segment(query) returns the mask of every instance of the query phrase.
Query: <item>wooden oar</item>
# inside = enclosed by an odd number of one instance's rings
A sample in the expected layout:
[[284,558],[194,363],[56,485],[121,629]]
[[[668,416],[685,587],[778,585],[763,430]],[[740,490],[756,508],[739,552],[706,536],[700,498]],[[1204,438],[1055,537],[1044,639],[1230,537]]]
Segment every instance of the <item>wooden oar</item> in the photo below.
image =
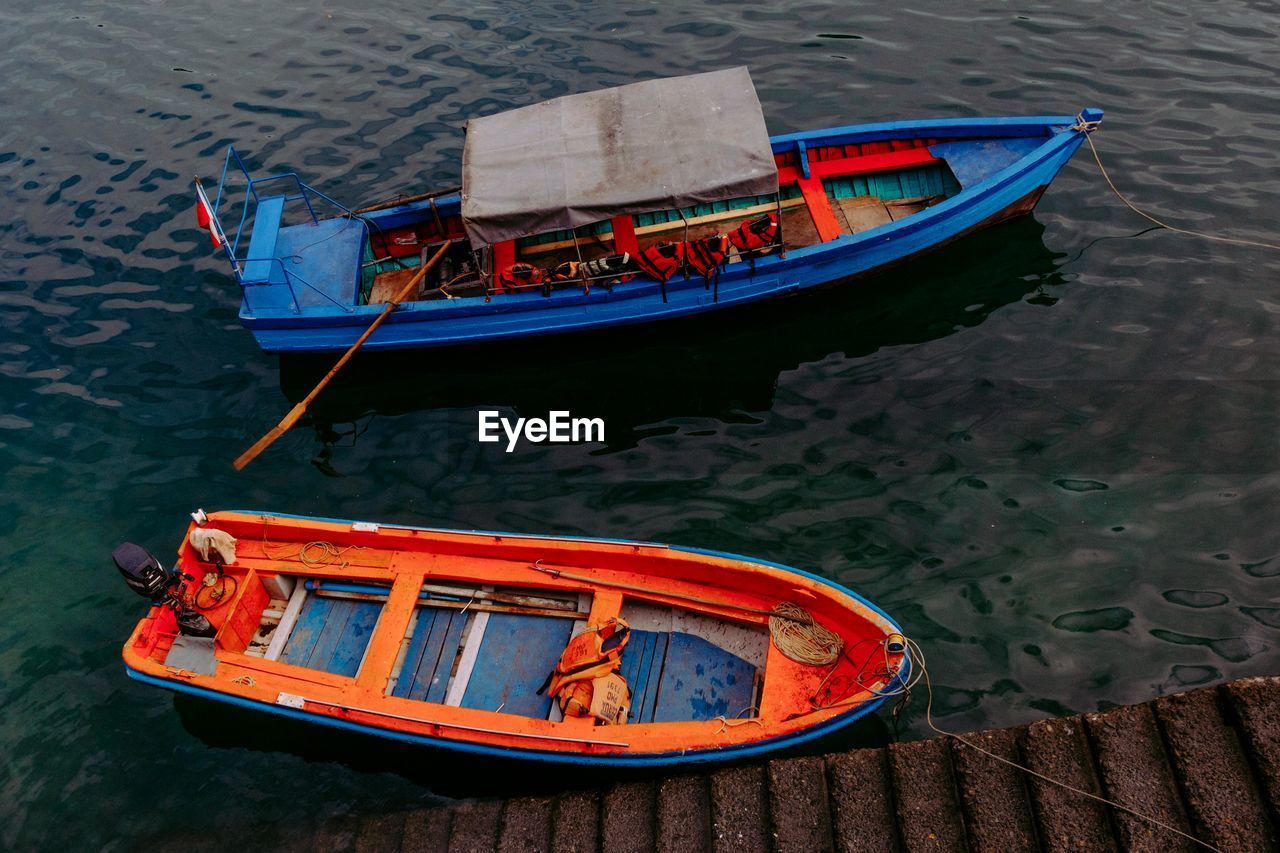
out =
[[236,470],[241,470],[292,427],[306,411],[309,405],[345,365],[362,345],[392,312],[419,284],[425,275],[442,257],[453,241],[446,241],[396,296],[387,303],[386,307],[307,396],[294,407],[278,424],[235,460],[233,464]]

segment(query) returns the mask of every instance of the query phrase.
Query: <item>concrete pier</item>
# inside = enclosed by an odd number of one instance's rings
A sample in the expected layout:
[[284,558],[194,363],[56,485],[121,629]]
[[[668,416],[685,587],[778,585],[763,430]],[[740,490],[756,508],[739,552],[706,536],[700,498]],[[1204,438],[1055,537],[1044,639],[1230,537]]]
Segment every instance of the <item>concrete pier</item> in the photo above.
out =
[[[1191,851],[1205,848],[1118,809],[1098,803],[998,761],[951,738],[940,738],[819,756],[789,758],[549,796],[466,802],[399,813],[353,816],[315,827],[309,838],[290,838],[281,848],[365,851],[572,851],[609,853],[703,851],[933,851]],[[1049,777],[1105,797],[1175,827],[1223,851],[1280,851],[1280,677],[1246,679],[1106,711],[963,735],[967,740]]]

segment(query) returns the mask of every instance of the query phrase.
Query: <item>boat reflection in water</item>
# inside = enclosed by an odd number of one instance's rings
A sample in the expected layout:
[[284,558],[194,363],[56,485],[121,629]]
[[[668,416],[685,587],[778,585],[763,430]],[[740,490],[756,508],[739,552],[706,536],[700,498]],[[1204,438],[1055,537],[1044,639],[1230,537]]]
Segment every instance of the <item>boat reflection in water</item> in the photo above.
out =
[[[1058,300],[1048,290],[1065,282],[1058,268],[1066,256],[1044,246],[1044,225],[1029,216],[978,234],[849,289],[834,287],[781,301],[653,327],[639,327],[459,350],[363,353],[345,367],[307,411],[319,447],[314,463],[327,473],[338,475],[332,458],[358,439],[375,418],[444,409],[507,408],[524,417],[544,417],[553,409],[604,419],[608,425],[603,453],[626,450],[648,436],[672,431],[663,423],[673,418],[710,418],[730,423],[755,420],[747,413],[771,410],[780,373],[837,353],[855,361],[885,348],[917,344],[965,332],[1001,308],[1019,301],[1049,306]],[[300,401],[332,366],[332,355],[281,357],[281,385],[290,405]]]

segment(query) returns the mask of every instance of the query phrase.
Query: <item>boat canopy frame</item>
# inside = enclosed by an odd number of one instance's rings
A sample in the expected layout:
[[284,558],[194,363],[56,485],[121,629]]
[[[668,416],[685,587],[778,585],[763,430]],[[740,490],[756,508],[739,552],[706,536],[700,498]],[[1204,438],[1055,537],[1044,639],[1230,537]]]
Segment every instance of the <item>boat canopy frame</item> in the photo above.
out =
[[622,215],[672,209],[748,196],[775,195],[779,192],[778,170],[760,104],[746,66],[699,74],[650,80],[556,99],[468,121],[463,156],[462,219],[474,249],[553,230],[569,230]]
[[[252,247],[252,239],[241,257],[240,245],[251,208],[250,201],[256,218],[258,209],[263,199],[258,190],[264,185],[281,182],[291,182],[297,191],[295,195],[282,194],[283,206],[302,201],[313,224],[319,224],[320,218],[316,211],[317,203],[323,202],[348,218],[359,218],[351,209],[302,181],[296,172],[286,172],[257,178],[253,177],[240,154],[233,145],[228,145],[211,213],[224,237],[221,246],[228,260],[237,283],[244,293],[247,305],[249,288],[268,282],[247,281],[244,274],[249,263],[262,263],[280,267],[289,290],[294,313],[301,313],[295,283],[309,288],[349,313],[354,312],[354,307],[345,305],[288,268],[281,256],[248,257]],[[229,206],[238,202],[241,206],[239,219],[233,236],[228,235],[221,222],[219,211],[225,202]],[[234,176],[236,171],[244,178],[243,198],[235,198],[227,184],[229,175]]]

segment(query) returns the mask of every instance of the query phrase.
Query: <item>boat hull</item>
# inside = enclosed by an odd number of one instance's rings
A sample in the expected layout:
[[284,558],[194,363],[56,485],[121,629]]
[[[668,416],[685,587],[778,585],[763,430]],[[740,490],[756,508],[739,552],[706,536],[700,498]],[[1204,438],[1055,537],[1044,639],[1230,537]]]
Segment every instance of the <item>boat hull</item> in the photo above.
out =
[[[1083,133],[1072,129],[1070,116],[1030,119],[964,120],[864,126],[775,138],[774,151],[783,151],[803,139],[811,144],[882,139],[905,134],[933,137],[1014,137],[1039,131],[1035,147],[1015,162],[965,187],[951,198],[904,219],[751,262],[731,263],[722,273],[717,288],[707,288],[701,280],[672,280],[664,290],[656,282],[640,279],[611,288],[595,287],[589,294],[561,289],[546,297],[536,293],[506,294],[488,301],[473,299],[423,301],[400,306],[364,344],[365,350],[452,347],[650,323],[733,308],[814,289],[845,284],[894,267],[976,231],[1030,213],[1053,180],[1083,142]],[[240,317],[265,351],[275,353],[341,351],[352,345],[383,307],[375,304],[346,310],[254,311],[248,293]]]
[[[188,642],[179,643],[168,609],[156,608],[136,627],[123,652],[127,675],[141,683],[297,720],[388,738],[399,742],[509,759],[616,768],[728,761],[796,748],[844,729],[899,693],[911,671],[906,652],[884,645],[901,631],[882,611],[832,581],[781,565],[710,551],[614,540],[559,539],[502,533],[447,531],[256,513],[214,513],[208,523],[240,538],[236,592],[208,614],[218,631],[204,664],[190,667]],[[539,659],[536,639],[545,628],[567,632],[569,624],[596,624],[610,612],[632,622],[633,651],[623,653],[622,668],[633,704],[625,724],[593,727],[587,718],[557,719],[550,695],[531,695],[564,647],[566,632]],[[769,639],[767,607],[787,599],[804,601],[819,622],[838,630],[852,656],[821,665],[798,663]],[[566,616],[535,608],[516,615],[510,604],[529,594],[544,608],[558,595],[578,602]],[[178,561],[196,589],[208,569],[184,541]],[[330,541],[353,562],[327,568],[315,565],[316,544]],[[447,601],[426,601],[469,582],[477,592]],[[441,620],[454,620],[452,639],[429,639]],[[361,629],[354,609],[338,613],[343,604],[373,610]],[[665,606],[669,627],[654,629],[652,622]],[[293,592],[277,593],[282,577],[291,579]],[[380,597],[364,594],[376,583],[386,583]],[[538,553],[558,567],[549,577]],[[509,682],[495,677],[495,667],[513,675]],[[328,665],[345,656],[346,670]],[[312,603],[327,614],[313,619]],[[294,654],[295,644],[306,644],[305,654]]]
[[[794,751],[810,743],[832,736],[878,710],[888,698],[856,708],[820,726],[792,735],[777,737],[751,744],[715,749],[683,751],[652,755],[608,756],[586,756],[540,750],[490,746],[445,738],[419,735],[291,709],[273,703],[251,700],[144,673],[126,666],[126,675],[139,683],[186,695],[282,717],[304,723],[377,737],[410,745],[510,760],[567,766],[614,768],[665,767],[704,764],[719,764]],[[909,662],[891,688],[895,691],[910,674]]]

